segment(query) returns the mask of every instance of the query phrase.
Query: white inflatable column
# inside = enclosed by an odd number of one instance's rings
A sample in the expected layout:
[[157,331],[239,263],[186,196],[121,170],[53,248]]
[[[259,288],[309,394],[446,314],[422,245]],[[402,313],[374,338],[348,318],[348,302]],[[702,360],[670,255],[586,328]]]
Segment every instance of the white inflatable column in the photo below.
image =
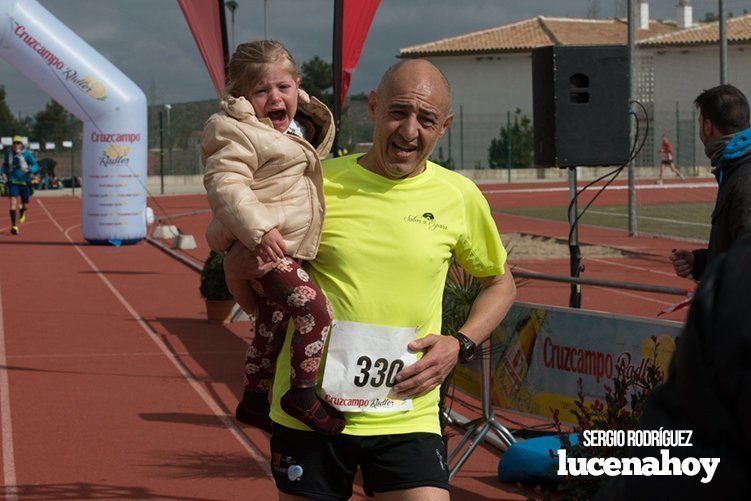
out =
[[0,0],[0,56],[31,80],[47,94],[83,122],[83,152],[82,229],[84,238],[93,243],[135,243],[146,236],[147,104],[143,92],[118,69],[34,0]]

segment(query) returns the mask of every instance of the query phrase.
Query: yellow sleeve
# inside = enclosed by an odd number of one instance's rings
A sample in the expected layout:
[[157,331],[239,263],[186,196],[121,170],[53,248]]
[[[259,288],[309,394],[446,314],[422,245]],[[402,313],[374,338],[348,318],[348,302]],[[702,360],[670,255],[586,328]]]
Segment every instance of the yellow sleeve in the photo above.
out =
[[464,230],[454,249],[454,257],[461,266],[471,274],[477,277],[487,277],[505,274],[504,267],[507,255],[486,199],[473,183],[469,188],[462,190],[463,196],[465,218],[464,223]]

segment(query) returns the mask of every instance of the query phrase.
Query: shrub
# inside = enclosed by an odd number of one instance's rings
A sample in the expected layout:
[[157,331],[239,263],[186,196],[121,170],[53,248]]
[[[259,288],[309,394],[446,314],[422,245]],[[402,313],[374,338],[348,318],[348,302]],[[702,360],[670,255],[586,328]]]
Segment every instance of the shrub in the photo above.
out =
[[[587,430],[635,430],[647,399],[652,390],[663,381],[664,374],[656,360],[657,350],[643,372],[627,370],[625,363],[616,366],[616,375],[612,381],[612,386],[608,384],[604,386],[606,394],[604,403],[598,400],[590,404],[585,401],[582,385],[582,378],[578,379],[579,391],[574,404],[576,408],[572,412],[578,420],[573,431],[579,434]],[[562,444],[568,458],[616,457],[621,458],[628,457],[628,447],[607,446],[585,447],[580,443],[571,445],[568,434],[564,432],[557,409],[552,409],[554,422],[561,439]],[[586,476],[566,476],[558,487],[564,500],[590,500],[610,480],[609,476]]]
[[201,272],[200,291],[201,296],[208,300],[228,300],[233,298],[227,287],[223,267],[223,255],[215,252],[211,251],[205,262]]

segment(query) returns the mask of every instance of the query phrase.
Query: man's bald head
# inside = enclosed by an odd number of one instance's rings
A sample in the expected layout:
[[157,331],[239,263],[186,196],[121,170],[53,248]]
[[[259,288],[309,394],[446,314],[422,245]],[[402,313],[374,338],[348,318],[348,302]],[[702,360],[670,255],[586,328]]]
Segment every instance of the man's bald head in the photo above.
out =
[[398,62],[389,67],[383,75],[376,90],[377,94],[382,94],[390,92],[393,87],[398,85],[407,83],[416,84],[421,80],[423,81],[422,85],[428,85],[432,87],[431,91],[442,104],[445,103],[445,108],[444,112],[449,113],[451,102],[451,91],[450,84],[447,78],[437,67],[427,60],[423,59],[406,59]]

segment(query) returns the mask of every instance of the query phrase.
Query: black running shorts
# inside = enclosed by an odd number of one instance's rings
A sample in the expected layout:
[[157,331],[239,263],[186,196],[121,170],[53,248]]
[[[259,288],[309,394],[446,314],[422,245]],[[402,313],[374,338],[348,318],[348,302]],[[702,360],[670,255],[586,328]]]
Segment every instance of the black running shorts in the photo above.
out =
[[370,496],[377,492],[385,492],[427,486],[449,489],[445,449],[441,436],[430,433],[419,433],[373,436],[336,435],[330,436],[291,429],[275,423],[271,439],[271,467],[278,490],[289,494],[322,501],[347,499],[351,497],[353,481],[358,467],[362,470],[363,486],[366,494]]

